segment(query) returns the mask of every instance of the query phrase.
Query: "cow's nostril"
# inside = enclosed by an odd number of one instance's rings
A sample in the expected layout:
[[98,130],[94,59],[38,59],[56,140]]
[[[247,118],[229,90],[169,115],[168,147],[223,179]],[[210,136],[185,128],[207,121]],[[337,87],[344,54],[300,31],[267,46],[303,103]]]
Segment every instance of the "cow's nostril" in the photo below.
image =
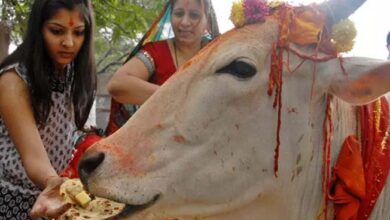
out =
[[79,175],[81,180],[85,183],[88,176],[89,175],[102,163],[105,157],[105,154],[100,152],[98,153],[94,153],[85,155],[81,160],[79,164],[78,169]]

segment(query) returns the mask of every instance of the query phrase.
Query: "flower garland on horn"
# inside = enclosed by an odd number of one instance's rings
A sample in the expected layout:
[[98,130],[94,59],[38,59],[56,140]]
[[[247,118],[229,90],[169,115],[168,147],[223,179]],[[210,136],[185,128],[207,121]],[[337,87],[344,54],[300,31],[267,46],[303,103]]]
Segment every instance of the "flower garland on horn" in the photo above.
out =
[[343,20],[336,24],[332,26],[332,42],[337,52],[348,52],[353,49],[354,44],[354,40],[357,34],[357,32],[354,24],[351,20],[347,19]]
[[[286,8],[290,9],[288,21],[296,24],[300,23],[302,26],[293,25],[288,28],[293,32],[301,33],[300,38],[304,39],[307,33],[313,30],[312,20],[318,20],[317,16],[321,17],[325,16],[323,11],[318,10],[318,5],[314,4],[307,6],[303,6],[293,7],[281,1],[277,0],[269,2],[265,0],[238,0],[233,3],[231,11],[230,19],[236,28],[242,27],[248,24],[263,22],[267,19],[267,16],[279,17],[279,20],[283,19],[282,13]],[[324,18],[323,21],[314,27],[317,30],[316,35],[310,35],[305,38],[315,37],[318,44],[329,44],[333,51],[333,57],[340,53],[348,52],[352,50],[357,32],[353,22],[348,19],[343,20],[332,26],[330,36],[325,39],[325,40],[317,36],[327,32]],[[301,43],[292,40],[291,43]],[[316,11],[316,13],[311,13],[308,11]]]
[[230,19],[236,27],[241,27],[247,24],[251,24],[259,22],[264,22],[266,18],[269,14],[270,8],[266,1],[264,0],[239,0],[241,1],[234,2],[232,7]]

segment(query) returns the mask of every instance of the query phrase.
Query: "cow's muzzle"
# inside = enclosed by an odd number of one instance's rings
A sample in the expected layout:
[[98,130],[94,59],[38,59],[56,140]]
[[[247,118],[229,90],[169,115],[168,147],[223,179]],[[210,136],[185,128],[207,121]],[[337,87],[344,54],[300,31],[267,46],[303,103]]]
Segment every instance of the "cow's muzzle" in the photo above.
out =
[[92,153],[86,153],[82,158],[80,161],[78,168],[78,171],[80,179],[84,186],[88,187],[88,178],[97,168],[104,160],[105,156],[105,154],[101,152],[94,152]]

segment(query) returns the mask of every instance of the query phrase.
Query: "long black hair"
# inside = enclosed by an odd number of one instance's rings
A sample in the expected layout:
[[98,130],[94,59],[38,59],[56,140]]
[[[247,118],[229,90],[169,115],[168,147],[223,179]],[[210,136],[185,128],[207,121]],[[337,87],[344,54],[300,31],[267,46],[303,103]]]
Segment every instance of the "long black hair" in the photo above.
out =
[[51,59],[46,48],[42,31],[44,23],[54,15],[60,9],[72,10],[76,8],[80,11],[83,17],[85,25],[85,38],[83,44],[74,61],[74,73],[71,90],[73,106],[74,106],[75,124],[79,129],[83,129],[86,122],[95,97],[97,80],[95,62],[93,48],[93,32],[94,24],[92,7],[90,0],[35,0],[31,9],[27,30],[22,44],[0,64],[0,69],[15,63],[21,63],[27,68],[27,75],[30,84],[29,87],[31,98],[31,102],[36,121],[41,125],[45,124],[52,105],[51,95],[50,76],[55,72],[54,62],[47,62],[53,59]]

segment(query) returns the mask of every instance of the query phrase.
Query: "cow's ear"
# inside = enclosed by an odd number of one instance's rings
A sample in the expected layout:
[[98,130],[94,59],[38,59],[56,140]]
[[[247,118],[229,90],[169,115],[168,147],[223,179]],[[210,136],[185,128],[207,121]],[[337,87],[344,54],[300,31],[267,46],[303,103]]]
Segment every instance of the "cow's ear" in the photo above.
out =
[[338,65],[338,68],[330,68],[333,69],[340,69],[333,73],[329,87],[329,92],[347,102],[356,105],[360,105],[365,104],[374,100],[388,92],[390,92],[390,62],[385,62],[382,60],[352,57],[350,58],[344,58],[341,62],[333,63],[333,65]]

